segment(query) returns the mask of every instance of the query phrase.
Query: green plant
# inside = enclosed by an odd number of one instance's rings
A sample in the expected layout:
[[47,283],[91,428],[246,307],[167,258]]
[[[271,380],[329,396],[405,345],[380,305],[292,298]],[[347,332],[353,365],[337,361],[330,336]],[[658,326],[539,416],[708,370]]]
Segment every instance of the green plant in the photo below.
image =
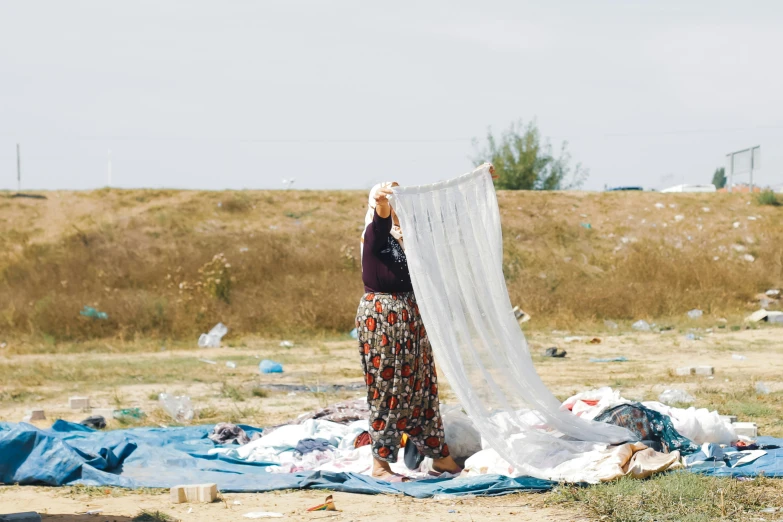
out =
[[209,295],[230,304],[232,284],[232,277],[230,273],[231,266],[226,259],[223,253],[219,253],[214,256],[211,261],[202,266],[199,271],[202,277],[203,288]]
[[764,190],[757,195],[756,198],[757,203],[761,205],[780,206],[782,203],[774,192],[770,190]]

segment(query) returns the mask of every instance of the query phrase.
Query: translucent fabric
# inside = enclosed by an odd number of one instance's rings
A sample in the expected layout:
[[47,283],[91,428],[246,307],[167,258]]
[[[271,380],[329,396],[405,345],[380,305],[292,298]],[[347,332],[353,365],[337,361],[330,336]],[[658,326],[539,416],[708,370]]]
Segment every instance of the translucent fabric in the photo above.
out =
[[590,451],[603,449],[608,444],[634,440],[634,436],[624,428],[581,419],[564,409],[541,380],[534,367],[525,338],[513,313],[502,269],[503,252],[499,210],[488,163],[472,172],[451,180],[430,185],[394,188],[391,203],[400,220],[414,292],[433,349],[435,360],[461,404],[482,435],[483,441],[523,475],[559,480],[561,475],[555,468]]

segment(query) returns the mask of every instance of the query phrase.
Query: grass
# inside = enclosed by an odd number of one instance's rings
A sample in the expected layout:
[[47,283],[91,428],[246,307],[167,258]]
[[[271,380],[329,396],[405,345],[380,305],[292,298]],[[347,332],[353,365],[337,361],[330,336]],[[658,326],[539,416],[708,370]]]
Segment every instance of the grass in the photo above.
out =
[[781,202],[773,191],[769,190],[765,190],[758,194],[756,198],[758,204],[760,205],[781,206]]
[[[97,351],[110,351],[100,340],[116,349],[144,339],[165,339],[166,344],[194,340],[220,320],[230,328],[226,341],[250,334],[282,338],[332,338],[351,330],[358,298],[362,292],[358,246],[365,196],[362,192],[256,191],[217,192],[114,190],[87,192],[51,192],[48,200],[8,200],[0,209],[0,332],[18,339],[45,340],[53,352],[66,341],[92,341]],[[679,317],[694,307],[712,317],[741,318],[753,307],[753,295],[783,284],[783,208],[767,205],[748,206],[755,196],[731,194],[637,194],[499,192],[505,247],[504,267],[511,299],[534,317],[527,329],[560,328],[600,324],[606,319],[622,322]],[[94,320],[77,314],[85,304],[108,313],[108,320]],[[212,259],[219,253],[222,265],[217,273]],[[747,253],[755,257],[752,263],[742,259]],[[741,254],[731,245],[743,245]],[[579,224],[591,222],[589,231]]]
[[179,520],[163,512],[155,510],[156,511],[148,510],[142,510],[141,512],[132,518],[132,522],[175,522]]
[[647,480],[639,480],[624,478],[614,482],[587,487],[560,486],[549,498],[549,503],[575,507],[601,520],[609,520],[615,522],[706,522],[716,520],[758,520],[762,509],[773,507],[783,507],[783,484],[774,479],[759,478],[748,481],[741,481],[731,478],[708,477],[686,472],[675,472],[656,476]]

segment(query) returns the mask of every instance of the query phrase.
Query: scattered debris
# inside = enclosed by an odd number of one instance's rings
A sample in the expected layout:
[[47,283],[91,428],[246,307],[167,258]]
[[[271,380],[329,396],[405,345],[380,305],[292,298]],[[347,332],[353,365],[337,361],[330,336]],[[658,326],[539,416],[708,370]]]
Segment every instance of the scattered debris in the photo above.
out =
[[208,359],[200,358],[201,359],[197,359],[201,362],[213,365],[216,365],[217,363],[216,361]]
[[[112,410],[112,417],[118,420],[141,419],[147,415],[138,407],[128,408],[116,410]],[[92,412],[95,413],[95,410]]]
[[249,512],[244,514],[243,517],[248,518],[254,519],[263,518],[280,518],[284,517],[282,513],[274,512],[256,511],[258,512]]
[[584,223],[580,223],[580,227],[581,226],[586,229],[592,229],[592,227],[590,223],[588,223],[582,222]]
[[104,417],[95,415],[96,416],[91,416],[81,421],[79,424],[98,430],[106,428],[106,421]]
[[740,224],[739,222],[734,222],[733,224],[733,228],[739,228]]
[[2,342],[1,344],[0,342],[0,349],[4,348],[8,345],[7,344],[6,342]]
[[650,324],[643,320],[640,320],[632,324],[632,329],[638,331],[651,331],[651,327]]
[[569,343],[577,342],[582,340],[584,338],[580,336],[568,336],[564,338],[564,342]]
[[337,511],[333,501],[333,496],[329,494],[326,498],[324,503],[307,509],[308,512],[315,511]]
[[294,346],[294,343],[290,341],[286,340],[285,340],[281,342],[279,346],[285,348],[290,348]]
[[523,323],[527,322],[531,319],[530,315],[525,312],[518,307],[520,306],[516,306],[513,308],[513,312],[515,317],[520,324]]
[[543,354],[544,357],[562,358],[566,357],[567,353],[565,350],[559,350],[555,347],[547,348]]
[[357,328],[355,328],[349,332],[349,336],[354,339],[358,339],[358,332]]
[[700,309],[694,309],[687,312],[688,317],[692,319],[696,319],[702,317],[703,313]]
[[658,209],[664,209],[665,207],[665,205],[661,203],[657,203],[653,206]]
[[695,369],[695,374],[698,375],[706,376],[710,376],[714,374],[714,367],[710,366],[696,366]]
[[599,338],[595,337],[588,341],[588,344],[599,344],[603,341]]
[[667,389],[659,395],[658,400],[663,403],[670,405],[678,403],[693,403],[696,399],[685,391],[677,389]]
[[763,321],[771,322],[775,323],[779,323],[783,322],[783,312],[777,311],[771,311],[760,309],[752,314],[745,318],[745,322],[753,323],[757,323]]
[[732,354],[732,359],[740,361],[743,361],[747,359],[747,357],[743,355],[736,354]]
[[690,332],[685,335],[685,337],[686,339],[695,341],[696,340],[701,340],[701,336],[698,335],[692,332]]
[[231,368],[236,368],[236,363],[232,361],[227,361],[226,363],[226,367]]
[[755,387],[757,394],[760,394],[765,395],[770,393],[770,389],[769,388],[765,383],[761,382],[757,382]]
[[23,422],[27,422],[36,421],[46,420],[44,410],[40,409],[35,410],[29,410],[27,415],[23,418]]
[[679,376],[699,375],[704,376],[710,376],[714,374],[714,368],[711,366],[696,366],[694,367],[680,367],[675,370],[675,374]]
[[162,408],[174,419],[179,422],[191,421],[196,416],[189,397],[185,396],[170,396],[165,393],[159,393],[159,402]]
[[240,253],[245,253],[249,251],[249,248],[247,247],[243,247],[239,248],[239,250]]
[[685,216],[683,215],[675,215],[674,218],[675,221],[678,222],[679,222],[685,219]]
[[262,389],[273,391],[303,392],[322,393],[333,393],[339,391],[360,391],[366,389],[366,384],[362,381],[361,383],[339,384],[322,384],[310,386],[306,385],[290,384],[260,384],[258,387]]
[[627,358],[623,356],[618,356],[620,357],[606,358],[590,358],[589,362],[594,363],[599,363],[620,362],[627,362],[628,360]]
[[184,485],[172,487],[170,491],[170,499],[172,503],[176,504],[192,502],[207,503],[211,503],[217,500],[217,486],[214,482],[209,484],[191,485]]
[[90,401],[89,397],[74,396],[69,398],[69,407],[72,409],[90,409]]
[[85,305],[80,313],[80,315],[91,318],[95,319],[108,320],[108,314],[104,312],[101,312],[94,308],[89,306]]
[[749,254],[745,254],[742,258],[746,261],[749,262],[753,262],[755,261],[755,257],[753,255]]
[[228,332],[228,328],[221,323],[217,323],[207,334],[201,334],[198,340],[199,347],[205,348],[209,347],[218,348],[224,335]]
[[[779,289],[770,289],[765,292],[765,294],[769,297],[775,299],[777,299],[781,297],[781,290]],[[3,343],[0,347],[4,347],[3,345],[6,343]]]
[[737,436],[742,436],[754,439],[758,436],[758,431],[757,424],[752,422],[735,422],[731,424]]
[[615,329],[615,330],[619,328],[619,325],[615,322],[607,320],[605,320],[604,323],[606,327],[611,329]]
[[277,373],[283,373],[283,369],[282,364],[269,360],[263,359],[259,364],[259,369],[262,374]]

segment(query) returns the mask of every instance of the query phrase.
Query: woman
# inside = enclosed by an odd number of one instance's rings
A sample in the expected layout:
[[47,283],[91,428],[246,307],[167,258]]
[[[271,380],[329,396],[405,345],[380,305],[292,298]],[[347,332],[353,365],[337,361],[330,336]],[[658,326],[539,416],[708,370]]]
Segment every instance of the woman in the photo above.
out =
[[391,481],[405,480],[392,472],[389,463],[396,462],[403,434],[408,434],[408,444],[414,443],[421,454],[432,458],[434,471],[457,473],[462,470],[449,454],[439,410],[437,377],[430,344],[416,304],[407,264],[399,222],[387,199],[396,183],[385,183],[372,188],[362,242],[362,275],[366,292],[359,304],[356,323],[370,409],[370,435],[372,440],[373,476]]

